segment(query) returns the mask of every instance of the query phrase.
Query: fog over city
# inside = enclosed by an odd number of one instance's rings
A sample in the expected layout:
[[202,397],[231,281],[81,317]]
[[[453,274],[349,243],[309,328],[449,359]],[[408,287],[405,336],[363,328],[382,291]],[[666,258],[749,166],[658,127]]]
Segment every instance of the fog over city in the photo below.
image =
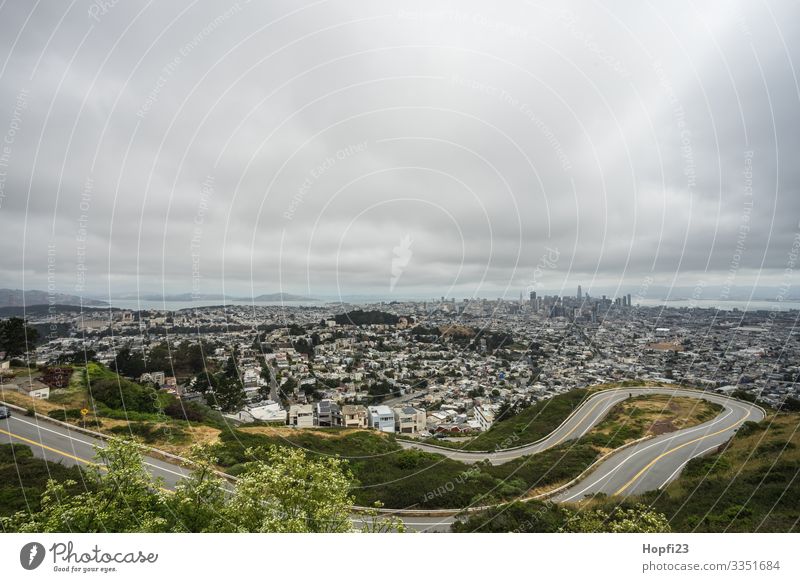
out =
[[403,2],[89,2],[4,4],[0,21],[0,228],[3,234],[0,288],[46,289],[101,299],[135,292],[255,295],[280,291],[314,297],[366,295],[385,298],[518,296],[529,291],[619,291],[662,297],[670,288],[697,289],[696,298],[796,296],[795,264],[800,246],[800,93],[795,65],[800,55],[798,5],[739,2],[670,3],[668,8],[632,1],[578,8],[567,3]]

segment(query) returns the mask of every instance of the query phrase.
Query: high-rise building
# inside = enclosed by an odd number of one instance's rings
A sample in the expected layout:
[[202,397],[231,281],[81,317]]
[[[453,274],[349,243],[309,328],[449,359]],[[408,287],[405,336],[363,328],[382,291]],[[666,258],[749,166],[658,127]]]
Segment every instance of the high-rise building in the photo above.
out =
[[627,294],[627,301],[628,307],[630,307],[632,306],[631,299],[631,294]]
[[578,301],[581,301],[582,299],[582,292],[581,285],[578,285],[577,290],[577,297]]

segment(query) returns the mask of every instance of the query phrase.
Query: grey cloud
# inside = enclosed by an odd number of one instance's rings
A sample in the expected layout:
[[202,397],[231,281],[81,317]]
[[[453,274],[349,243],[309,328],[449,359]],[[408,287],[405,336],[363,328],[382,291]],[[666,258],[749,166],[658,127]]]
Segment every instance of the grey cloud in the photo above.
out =
[[[465,295],[524,289],[546,247],[560,249],[559,265],[543,275],[542,284],[554,288],[579,282],[636,287],[646,275],[662,281],[724,281],[734,260],[739,282],[774,281],[781,277],[800,218],[800,106],[796,74],[798,11],[796,4],[670,4],[669,11],[632,1],[606,6],[577,2],[551,7],[523,1],[493,7],[475,2],[306,4],[286,1],[271,3],[119,3],[92,18],[89,3],[3,6],[0,22],[0,58],[8,58],[0,88],[0,140],[11,125],[20,90],[28,93],[3,183],[0,222],[5,244],[0,269],[6,287],[43,287],[47,278],[47,242],[56,246],[59,289],[71,293],[78,261],[77,231],[86,227],[87,294],[142,289],[184,292],[192,287],[192,253],[199,254],[205,292],[232,291],[283,289],[314,294],[387,292],[394,248],[407,235],[413,238],[412,255],[394,293],[441,295],[443,285]],[[752,198],[744,192],[750,162]],[[210,176],[214,192],[201,190]]]

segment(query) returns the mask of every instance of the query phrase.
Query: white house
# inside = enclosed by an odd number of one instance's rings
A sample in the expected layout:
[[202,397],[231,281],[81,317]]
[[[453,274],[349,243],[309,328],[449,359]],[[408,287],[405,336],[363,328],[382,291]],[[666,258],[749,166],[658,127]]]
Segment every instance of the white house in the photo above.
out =
[[474,411],[475,413],[475,419],[478,423],[481,431],[487,431],[493,425],[495,418],[495,412],[494,408],[486,405],[483,406],[475,407]]
[[368,407],[368,421],[370,427],[384,432],[391,433],[395,433],[395,420],[393,411],[388,406],[382,405]]
[[22,385],[8,384],[3,385],[4,389],[16,390],[32,398],[39,399],[49,399],[50,388],[46,385],[38,383],[33,384],[29,383],[23,383]]

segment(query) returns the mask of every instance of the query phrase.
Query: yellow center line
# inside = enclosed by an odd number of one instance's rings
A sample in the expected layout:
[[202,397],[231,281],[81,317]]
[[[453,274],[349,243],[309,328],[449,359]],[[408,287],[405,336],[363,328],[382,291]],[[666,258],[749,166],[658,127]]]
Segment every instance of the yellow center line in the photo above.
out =
[[619,495],[622,493],[637,480],[650,468],[657,462],[664,457],[686,446],[717,435],[729,430],[739,424],[743,423],[751,414],[751,410],[748,408],[746,416],[725,428],[710,434],[704,435],[675,447],[663,453],[655,458],[643,468],[618,490],[613,495]]
[[547,448],[553,448],[564,440],[578,428],[584,420],[589,417],[594,410],[602,403],[604,403],[613,398],[616,394],[608,398],[599,398],[597,403],[584,415],[575,424],[572,429],[557,441]]
[[74,460],[89,465],[96,466],[100,466],[100,464],[94,462],[71,454],[61,450],[53,448],[42,443],[37,442],[22,436],[0,429],[0,432],[9,436],[30,444],[34,446],[42,448]]
[[[0,429],[0,433],[5,434],[11,437],[30,444],[34,446],[42,448],[63,456],[88,465],[98,467],[102,470],[107,471],[106,465],[82,458],[44,444],[10,432]],[[173,493],[173,491],[163,487],[159,487],[160,490],[169,493]]]

